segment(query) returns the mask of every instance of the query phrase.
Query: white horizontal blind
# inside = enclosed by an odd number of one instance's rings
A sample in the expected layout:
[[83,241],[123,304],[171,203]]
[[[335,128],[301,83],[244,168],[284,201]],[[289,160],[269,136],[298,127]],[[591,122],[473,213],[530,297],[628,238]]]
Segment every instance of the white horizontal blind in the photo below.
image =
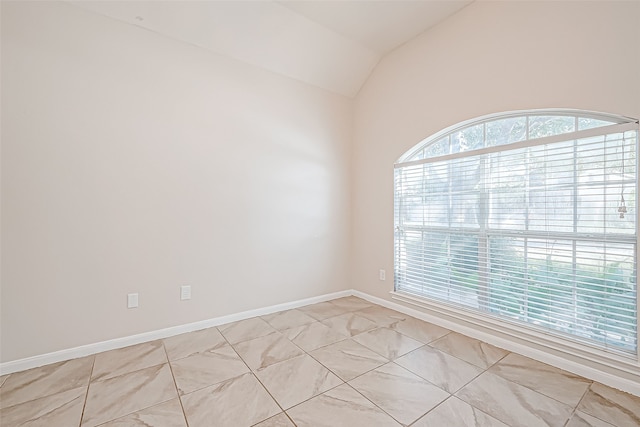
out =
[[[637,126],[601,124],[602,128],[576,131],[574,126],[562,135],[533,138],[530,124],[516,140],[491,145],[487,132],[487,123],[480,123],[469,131],[445,136],[395,167],[395,285],[397,291],[430,298],[517,322],[617,352],[637,354],[636,232],[637,146]],[[579,124],[579,117],[569,117],[574,123]],[[622,196],[625,210],[621,218]]]

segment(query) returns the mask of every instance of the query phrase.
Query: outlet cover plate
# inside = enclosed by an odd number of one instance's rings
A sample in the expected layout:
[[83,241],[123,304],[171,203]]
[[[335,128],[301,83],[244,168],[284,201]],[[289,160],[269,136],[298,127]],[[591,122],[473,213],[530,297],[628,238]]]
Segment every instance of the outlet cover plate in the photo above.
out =
[[137,308],[139,304],[139,297],[138,293],[132,293],[127,295],[127,307],[130,308]]

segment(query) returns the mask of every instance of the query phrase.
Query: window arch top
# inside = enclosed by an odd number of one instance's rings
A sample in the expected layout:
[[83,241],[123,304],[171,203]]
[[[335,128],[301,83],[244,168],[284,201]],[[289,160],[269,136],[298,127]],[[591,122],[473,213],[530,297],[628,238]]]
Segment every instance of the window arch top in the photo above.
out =
[[402,155],[397,163],[409,162],[493,147],[503,146],[520,142],[559,135],[564,135],[596,128],[625,123],[632,123],[637,120],[624,117],[592,112],[573,110],[534,110],[528,111],[486,116],[461,123],[445,129],[422,141]]

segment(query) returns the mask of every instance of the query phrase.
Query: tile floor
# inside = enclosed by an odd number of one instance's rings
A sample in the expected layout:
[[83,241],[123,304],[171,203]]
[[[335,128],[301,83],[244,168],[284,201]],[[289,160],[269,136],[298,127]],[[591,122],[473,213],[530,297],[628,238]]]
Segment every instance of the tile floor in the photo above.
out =
[[244,427],[338,426],[492,427],[581,426],[620,427],[640,427],[640,399],[569,373],[351,296],[238,322],[0,377],[0,426],[73,426]]

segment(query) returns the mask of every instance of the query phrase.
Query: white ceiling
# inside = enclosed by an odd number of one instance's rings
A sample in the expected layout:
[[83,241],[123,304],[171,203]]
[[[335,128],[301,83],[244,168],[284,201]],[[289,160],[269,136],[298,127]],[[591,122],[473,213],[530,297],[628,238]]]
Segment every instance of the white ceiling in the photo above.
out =
[[72,4],[212,51],[349,97],[355,96],[375,66],[385,54],[450,16],[473,0],[369,0],[225,1],[159,0],[127,1],[91,1],[75,0]]

